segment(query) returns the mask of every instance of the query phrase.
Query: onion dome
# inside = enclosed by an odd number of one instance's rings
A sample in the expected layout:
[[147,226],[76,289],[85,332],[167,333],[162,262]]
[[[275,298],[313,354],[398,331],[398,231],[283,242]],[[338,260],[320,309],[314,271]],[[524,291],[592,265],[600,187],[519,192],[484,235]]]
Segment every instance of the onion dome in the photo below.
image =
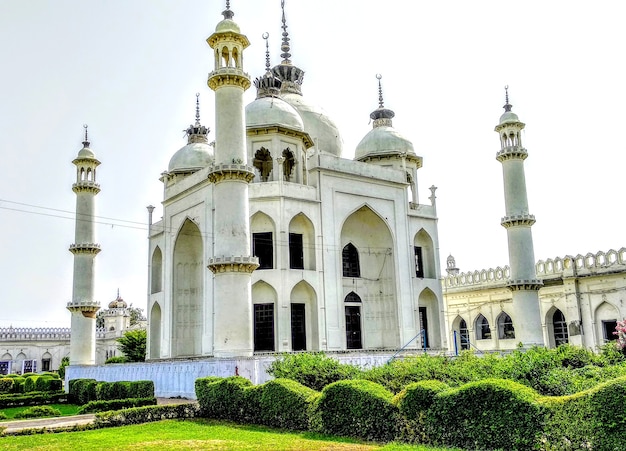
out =
[[355,153],[355,160],[365,160],[371,157],[392,156],[410,155],[415,156],[413,144],[394,129],[392,125],[392,118],[396,115],[392,110],[384,108],[381,83],[380,82],[381,76],[377,75],[379,82],[379,108],[375,110],[370,114],[370,118],[374,121],[372,130],[370,130],[357,146]]
[[520,121],[517,115],[510,110],[512,110],[512,106],[509,102],[508,90],[508,86],[505,86],[505,93],[506,102],[503,107],[505,111],[500,118],[499,125],[503,125],[509,123],[519,123]]
[[315,147],[320,151],[338,156],[341,156],[343,144],[339,130],[333,121],[323,109],[307,100],[302,94],[301,87],[305,71],[293,65],[290,59],[290,48],[284,9],[284,0],[281,3],[283,28],[281,51],[282,63],[272,68],[272,72],[282,81],[281,90],[281,98],[297,110],[303,122],[305,132],[309,134],[315,143]]
[[213,153],[213,149],[208,143],[207,136],[210,131],[208,127],[200,125],[199,102],[199,94],[196,94],[196,120],[195,125],[191,125],[184,131],[188,138],[188,143],[174,154],[171,159],[168,166],[168,172],[173,173],[185,173],[194,172],[212,164],[214,159]]
[[121,298],[119,294],[119,289],[115,300],[111,301],[108,306],[109,309],[124,309],[128,307],[126,302]]
[[224,19],[217,24],[215,31],[217,33],[233,32],[234,33],[240,34],[240,28],[232,19],[234,12],[230,8],[230,1],[228,0],[226,2],[226,9],[222,13]]

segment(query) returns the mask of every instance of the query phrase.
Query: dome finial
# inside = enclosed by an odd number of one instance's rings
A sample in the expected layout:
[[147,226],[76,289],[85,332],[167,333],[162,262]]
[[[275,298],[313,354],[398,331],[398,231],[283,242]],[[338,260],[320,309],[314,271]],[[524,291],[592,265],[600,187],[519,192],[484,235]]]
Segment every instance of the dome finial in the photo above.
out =
[[85,146],[83,147],[89,147],[90,143],[88,139],[88,124],[83,124],[83,127],[85,131],[84,141],[81,143]]
[[228,0],[226,0],[226,8],[222,13],[225,19],[232,19],[233,15],[234,17],[234,12],[230,10],[230,1]]
[[195,125],[198,126],[200,125],[200,115],[199,98],[200,92],[196,93],[196,113],[195,118],[196,116],[196,121]]
[[281,0],[282,18],[282,24],[281,28],[283,29],[281,51],[282,51],[281,56],[283,59],[282,64],[290,64],[291,62],[289,59],[291,55],[290,50],[289,40],[285,15],[285,0]]
[[378,79],[379,102],[379,108],[384,108],[384,103],[383,98],[382,87],[381,83],[382,75],[380,74],[376,74],[376,78]]
[[270,72],[270,61],[269,44],[268,40],[269,36],[269,32],[264,32],[261,37],[265,40],[266,46],[266,72]]
[[512,106],[509,102],[508,88],[509,88],[507,84],[505,87],[505,105],[502,107],[504,108],[506,112],[510,112],[512,108]]

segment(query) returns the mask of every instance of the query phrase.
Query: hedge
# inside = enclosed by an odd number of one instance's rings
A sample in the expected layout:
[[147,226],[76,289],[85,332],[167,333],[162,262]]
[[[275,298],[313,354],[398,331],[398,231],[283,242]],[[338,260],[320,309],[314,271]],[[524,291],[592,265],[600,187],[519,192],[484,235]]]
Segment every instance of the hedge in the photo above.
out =
[[77,413],[80,414],[103,412],[111,410],[118,410],[153,405],[157,405],[157,399],[153,397],[149,398],[138,398],[116,399],[105,401],[92,401],[80,407]]
[[210,418],[225,419],[242,422],[246,413],[246,403],[247,399],[243,389],[253,386],[249,380],[239,376],[233,376],[226,378],[221,378],[209,377],[196,379],[195,384],[195,390],[202,415]]
[[314,431],[325,434],[338,435],[385,442],[393,440],[396,434],[398,415],[398,409],[392,403],[393,394],[380,385],[367,380],[347,380],[333,383],[325,387],[320,396],[315,400],[312,412],[311,424]]
[[93,379],[74,379],[69,382],[69,394],[74,403],[81,405],[86,404],[91,401],[108,401],[117,399],[140,398],[149,398],[154,397],[154,384],[151,380],[135,381],[98,382]]
[[539,394],[532,389],[521,384],[509,380],[495,379],[487,379],[470,383],[459,388],[443,391],[436,395],[433,403],[426,416],[427,434],[435,444],[460,447],[470,449],[491,450],[495,449],[522,450],[532,449],[541,433],[543,418],[542,410],[537,401]]
[[199,406],[194,403],[183,404],[139,407],[124,410],[103,412],[95,415],[94,427],[96,428],[120,426],[134,424],[139,424],[170,419],[182,419],[193,418],[199,415]]
[[394,398],[393,402],[398,408],[400,413],[405,417],[409,419],[414,419],[418,418],[419,414],[428,410],[432,405],[437,394],[450,388],[446,383],[435,380],[426,380],[424,381],[416,382],[409,385],[397,395]]
[[541,400],[547,410],[545,428],[545,432],[542,438],[542,444],[557,449],[575,449],[622,450],[626,445],[626,417],[623,412],[626,404],[626,377],[621,377],[612,381],[606,382],[586,391],[568,396],[550,398],[546,397]]
[[289,379],[277,379],[266,382],[258,388],[259,398],[258,408],[259,415],[258,422],[267,426],[292,430],[307,430],[309,427],[309,411],[311,407],[311,401],[318,392]]
[[58,391],[56,392],[31,392],[27,394],[10,394],[0,395],[0,409],[11,407],[36,405],[58,403],[63,403],[68,401],[68,395],[63,391]]
[[0,394],[9,393],[13,392],[14,380],[13,378],[2,377],[4,378],[0,378]]

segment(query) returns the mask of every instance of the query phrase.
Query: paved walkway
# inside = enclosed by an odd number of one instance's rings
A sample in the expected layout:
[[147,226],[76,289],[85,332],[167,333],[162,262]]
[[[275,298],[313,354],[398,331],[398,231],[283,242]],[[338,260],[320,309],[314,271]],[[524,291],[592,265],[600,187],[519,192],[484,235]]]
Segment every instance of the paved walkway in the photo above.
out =
[[[79,415],[59,417],[20,420],[4,421],[0,422],[0,428],[6,428],[4,434],[9,434],[26,429],[52,429],[70,427],[78,425],[83,425],[92,423],[95,418],[94,414]],[[194,403],[198,401],[179,398],[157,398],[157,405],[165,405],[189,403]]]

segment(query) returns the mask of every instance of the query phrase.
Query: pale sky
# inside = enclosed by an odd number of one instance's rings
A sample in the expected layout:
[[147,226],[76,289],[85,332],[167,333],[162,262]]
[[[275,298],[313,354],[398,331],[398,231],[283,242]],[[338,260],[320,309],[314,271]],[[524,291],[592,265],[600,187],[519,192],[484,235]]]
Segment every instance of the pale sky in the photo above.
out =
[[[441,265],[451,253],[462,271],[507,265],[506,231],[499,224],[504,212],[501,165],[494,159],[500,142],[493,129],[503,111],[504,86],[508,84],[513,111],[527,124],[523,142],[530,155],[525,164],[530,212],[538,218],[533,230],[536,260],[626,247],[624,206],[626,70],[624,49],[626,5],[623,1],[471,1],[286,0],[286,11],[293,63],[306,71],[302,93],[325,109],[343,134],[345,158],[352,158],[357,144],[371,128],[369,115],[378,105],[376,73],[382,74],[385,107],[395,110],[394,127],[413,142],[417,154],[423,157],[423,168],[418,171],[419,202],[428,203],[429,187],[436,184]],[[129,303],[145,309],[147,294],[147,204],[155,205],[154,220],[161,218],[162,183],[158,180],[173,154],[186,143],[182,130],[194,121],[195,93],[200,91],[201,123],[211,128],[210,140],[214,140],[214,97],[205,80],[214,63],[206,41],[222,18],[223,0],[1,0],[0,5],[0,145],[2,169],[0,180],[0,275],[2,282],[0,327],[69,327],[70,314],[65,307],[72,295],[73,256],[67,249],[74,239],[75,168],[71,163],[82,146],[84,123],[88,124],[91,147],[102,164],[96,177],[103,191],[97,196],[97,235],[103,251],[97,257],[96,299],[105,307],[119,293]],[[234,18],[252,43],[243,56],[245,69],[252,78],[263,75],[265,60],[262,32],[269,32],[272,65],[280,63],[280,0],[231,0]],[[246,104],[255,98],[253,87],[246,92]]]

